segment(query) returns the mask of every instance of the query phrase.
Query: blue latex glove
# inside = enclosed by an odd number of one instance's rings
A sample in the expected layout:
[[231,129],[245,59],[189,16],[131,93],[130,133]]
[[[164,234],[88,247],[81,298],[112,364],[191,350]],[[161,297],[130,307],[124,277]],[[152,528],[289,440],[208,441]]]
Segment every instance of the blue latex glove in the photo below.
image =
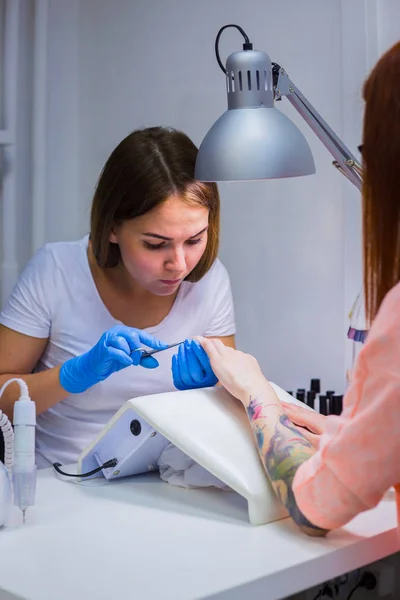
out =
[[144,331],[122,325],[117,325],[104,333],[96,345],[90,350],[84,354],[66,361],[61,367],[59,376],[62,387],[69,393],[79,393],[107,378],[113,373],[131,365],[140,366],[151,369],[159,366],[158,361],[153,357],[142,357],[142,352],[134,350],[144,345],[154,349],[163,349],[168,346]]
[[214,386],[218,380],[211,367],[208,356],[197,340],[185,340],[185,342],[179,346],[178,352],[172,358],[172,367],[173,383],[177,389],[182,390],[209,387]]

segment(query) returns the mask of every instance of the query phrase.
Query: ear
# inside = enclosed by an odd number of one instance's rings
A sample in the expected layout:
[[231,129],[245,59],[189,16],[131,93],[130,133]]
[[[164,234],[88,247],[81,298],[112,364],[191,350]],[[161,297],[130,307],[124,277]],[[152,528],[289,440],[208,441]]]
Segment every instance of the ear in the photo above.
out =
[[117,232],[116,233],[116,228],[114,225],[111,230],[110,237],[109,236],[109,241],[112,243],[118,243]]

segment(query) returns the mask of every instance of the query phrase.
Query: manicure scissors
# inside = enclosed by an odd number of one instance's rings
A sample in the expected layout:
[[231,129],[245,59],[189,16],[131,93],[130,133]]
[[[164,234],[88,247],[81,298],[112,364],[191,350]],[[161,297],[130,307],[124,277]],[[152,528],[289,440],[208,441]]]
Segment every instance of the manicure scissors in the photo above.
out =
[[156,353],[178,346],[184,342],[179,342],[167,346],[167,347],[159,349],[151,350],[147,350],[144,348],[140,347],[135,349],[134,351],[142,351],[143,353],[141,358],[145,358],[151,356]]

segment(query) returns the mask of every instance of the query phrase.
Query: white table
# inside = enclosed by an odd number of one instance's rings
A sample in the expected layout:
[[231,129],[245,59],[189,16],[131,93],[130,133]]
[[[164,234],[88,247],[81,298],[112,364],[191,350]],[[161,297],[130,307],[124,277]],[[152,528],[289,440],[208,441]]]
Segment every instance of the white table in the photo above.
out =
[[394,553],[399,549],[394,497],[389,494],[375,509],[359,516],[342,530],[330,533],[326,539],[310,538],[300,533],[289,519],[258,527],[248,525],[245,500],[233,492],[177,489],[161,482],[156,474],[110,482],[103,479],[87,481],[83,485],[59,480],[52,470],[39,471],[36,506],[27,511],[27,525],[0,529],[0,600],[18,597],[28,600],[188,600],[204,598],[255,599],[271,600],[281,598]]

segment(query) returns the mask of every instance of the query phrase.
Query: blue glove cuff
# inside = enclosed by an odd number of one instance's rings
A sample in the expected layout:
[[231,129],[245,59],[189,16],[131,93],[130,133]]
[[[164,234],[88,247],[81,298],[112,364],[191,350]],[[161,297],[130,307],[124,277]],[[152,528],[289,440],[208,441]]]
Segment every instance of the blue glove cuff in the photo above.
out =
[[85,377],[80,376],[81,370],[81,365],[80,364],[85,355],[72,358],[67,361],[61,366],[59,374],[59,380],[61,385],[68,393],[73,394],[80,393],[85,391],[97,383],[102,380],[93,372],[89,374],[86,370]]

